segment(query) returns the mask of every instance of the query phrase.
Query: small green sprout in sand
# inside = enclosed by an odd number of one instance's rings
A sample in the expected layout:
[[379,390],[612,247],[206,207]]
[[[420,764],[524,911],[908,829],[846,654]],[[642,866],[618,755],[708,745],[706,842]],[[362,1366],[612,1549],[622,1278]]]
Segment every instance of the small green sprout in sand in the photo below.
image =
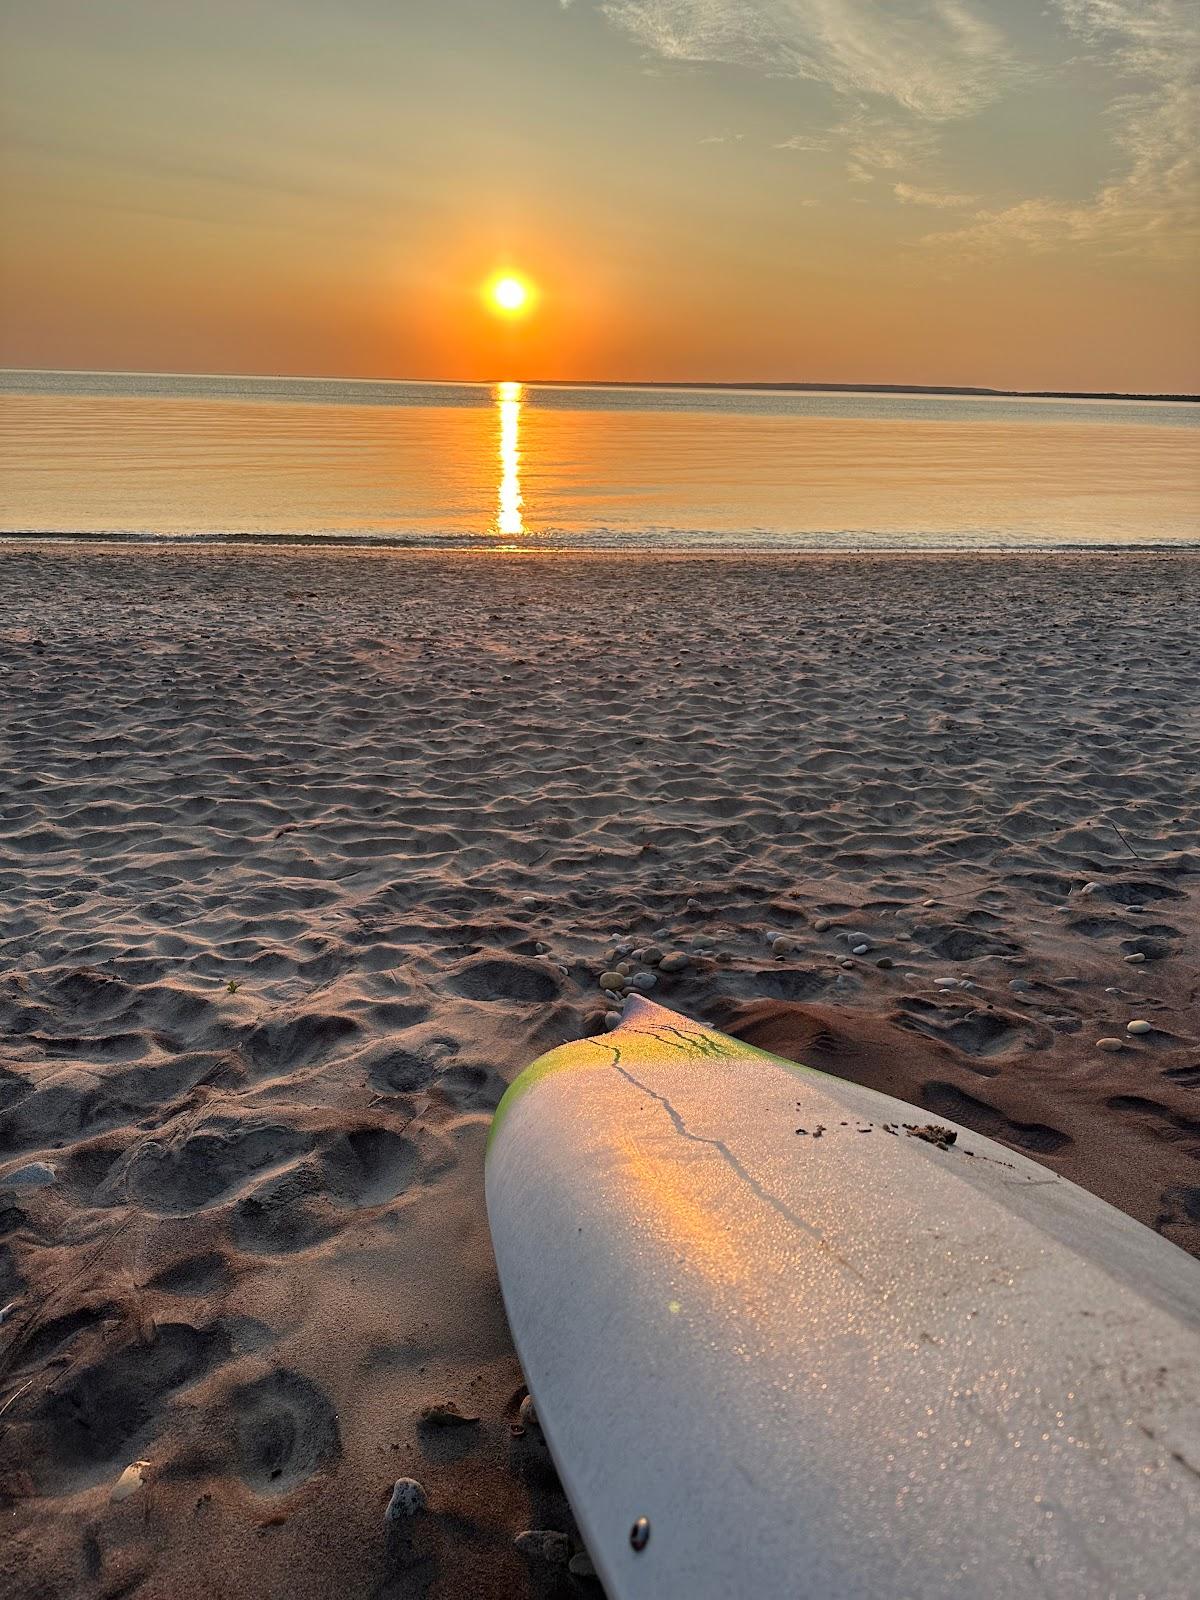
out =
[[240,985],[238,980],[229,980],[227,985],[228,993],[236,993]]

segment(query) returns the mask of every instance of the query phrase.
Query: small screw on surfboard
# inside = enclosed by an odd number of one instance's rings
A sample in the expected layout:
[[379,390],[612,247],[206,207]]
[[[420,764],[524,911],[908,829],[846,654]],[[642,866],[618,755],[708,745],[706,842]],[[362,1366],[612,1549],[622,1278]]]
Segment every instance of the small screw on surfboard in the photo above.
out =
[[650,1535],[650,1524],[646,1517],[642,1516],[635,1521],[630,1532],[630,1544],[635,1551],[639,1552],[645,1548],[648,1543]]

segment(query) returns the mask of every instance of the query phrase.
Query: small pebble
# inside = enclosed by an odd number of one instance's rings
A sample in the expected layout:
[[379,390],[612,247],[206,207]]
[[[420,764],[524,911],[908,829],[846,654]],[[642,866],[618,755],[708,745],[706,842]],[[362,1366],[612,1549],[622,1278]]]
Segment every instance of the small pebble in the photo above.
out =
[[537,1415],[535,1404],[531,1396],[527,1394],[521,1402],[519,1410],[519,1419],[522,1424],[528,1427],[536,1427],[540,1426]]
[[615,1010],[610,1010],[605,1013],[604,1018],[604,1025],[606,1029],[610,1031],[618,1027],[622,1020],[622,1013]]
[[869,934],[863,931],[852,931],[845,934],[845,938],[851,945],[869,942]]
[[395,1481],[394,1487],[384,1515],[386,1521],[393,1522],[413,1517],[427,1506],[427,1495],[423,1486],[416,1480],[409,1478],[402,1478]]
[[602,989],[615,990],[624,987],[625,975],[618,970],[610,970],[600,975],[599,985]]
[[1149,1021],[1141,1019],[1136,1019],[1129,1022],[1126,1027],[1127,1034],[1134,1036],[1142,1036],[1151,1033],[1153,1030],[1152,1025]]
[[1018,993],[1027,992],[1033,987],[1027,980],[1019,979],[1014,979],[1009,981],[1009,989]]
[[597,1575],[594,1565],[586,1551],[581,1550],[571,1557],[568,1567],[569,1573],[574,1577],[581,1579],[595,1579]]
[[531,895],[527,895],[520,898],[520,904],[527,907],[536,907],[538,901],[536,897]]
[[635,969],[635,964],[629,960],[622,960],[615,965],[615,970],[626,977],[631,976]]
[[686,970],[690,964],[690,958],[685,952],[673,951],[663,956],[659,963],[659,970],[664,973],[677,973]]
[[1135,952],[1124,956],[1125,963],[1132,964],[1140,964],[1146,961],[1146,955],[1142,952]]
[[0,1326],[19,1306],[21,1301],[13,1300],[0,1309]]
[[570,1544],[567,1535],[558,1531],[543,1529],[530,1529],[517,1534],[513,1544],[522,1554],[552,1565],[567,1565],[570,1557]]
[[692,910],[696,910],[700,908],[700,902],[694,898],[689,898],[686,902],[686,909]]
[[870,943],[862,942],[852,946],[852,953],[855,955],[863,955],[869,952],[870,948]]
[[1145,912],[1146,908],[1143,904],[1128,904],[1125,909],[1128,913],[1135,914],[1141,914]]
[[819,918],[813,924],[814,931],[821,933],[829,930],[833,924],[829,918]]
[[920,982],[920,975],[914,972],[907,972],[903,974],[905,981],[912,982]]
[[652,945],[646,947],[642,950],[640,958],[642,962],[648,965],[656,965],[662,960],[663,952],[659,947]]
[[126,1467],[121,1474],[110,1493],[110,1501],[117,1502],[123,1500],[141,1488],[145,1480],[145,1471],[150,1467],[150,1461],[138,1460]]
[[922,902],[923,907],[928,908],[937,907],[938,903],[935,899],[927,899]]
[[779,930],[772,930],[766,934],[766,942],[772,945],[784,936]]
[[798,948],[796,941],[788,937],[782,936],[773,943],[773,951],[778,956],[787,956],[795,954]]
[[844,969],[853,969],[857,964],[851,959],[847,957],[839,959],[838,966]]
[[1096,1040],[1096,1049],[1111,1053],[1119,1052],[1123,1047],[1122,1042],[1119,1038],[1109,1037],[1106,1037]]
[[657,974],[650,972],[638,972],[628,979],[628,988],[644,993],[654,988],[657,983]]
[[935,986],[945,989],[956,988],[960,986],[960,980],[950,977],[940,977],[934,979]]
[[20,1167],[0,1176],[0,1188],[39,1188],[52,1184],[57,1180],[54,1168],[45,1162],[33,1162]]
[[885,970],[891,970],[894,966],[894,962],[892,958],[882,957],[875,962],[878,969]]
[[1082,896],[1090,895],[1096,892],[1101,886],[1099,882],[1095,881],[1091,881],[1084,884],[1077,893]]

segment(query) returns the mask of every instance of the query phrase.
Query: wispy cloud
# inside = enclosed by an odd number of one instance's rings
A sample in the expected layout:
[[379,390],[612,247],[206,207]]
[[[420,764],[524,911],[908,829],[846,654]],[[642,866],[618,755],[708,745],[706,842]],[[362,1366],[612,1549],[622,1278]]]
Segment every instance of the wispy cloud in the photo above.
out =
[[1001,31],[964,0],[765,0],[603,0],[602,12],[648,48],[667,59],[752,66],[775,74],[822,81],[840,93],[878,95],[924,117],[944,119],[974,110],[998,94],[1010,56]]
[[926,165],[935,155],[939,137],[937,128],[897,111],[872,111],[859,104],[841,121],[829,130],[844,148],[847,174],[852,181],[859,183],[871,182],[881,175],[889,177]]
[[978,197],[970,194],[961,194],[937,191],[919,187],[905,182],[898,182],[893,187],[893,192],[898,199],[905,203],[944,209],[961,209],[978,204]]
[[1049,0],[1048,35],[1096,71],[1097,94],[1106,91],[1116,159],[1113,172],[1090,198],[1068,202],[1039,193],[993,204],[941,188],[937,174],[942,133],[948,121],[973,115],[1044,70],[1044,62],[1018,60],[1001,27],[1004,0],[598,0],[602,13],[663,61],[724,63],[822,83],[844,103],[828,127],[776,143],[775,149],[822,149],[826,137],[845,150],[847,177],[858,186],[884,179],[903,203],[949,210],[975,208],[964,225],[928,236],[931,244],[989,253],[1014,244],[1041,251],[1090,240],[1108,249],[1184,253],[1200,238],[1200,183],[1195,154],[1200,115],[1200,15],[1193,0]]
[[984,252],[1015,243],[1039,252],[1078,242],[1095,242],[1117,251],[1185,256],[1200,245],[1200,165],[1197,161],[1197,131],[1200,125],[1200,18],[1189,0],[1057,0],[1064,22],[1098,61],[1120,74],[1129,87],[1111,101],[1108,112],[1124,167],[1088,201],[1072,204],[1035,196],[1004,207],[981,211],[966,227],[931,236],[928,242]]
[[829,148],[829,139],[797,134],[773,144],[772,148],[779,150],[808,151],[825,150]]

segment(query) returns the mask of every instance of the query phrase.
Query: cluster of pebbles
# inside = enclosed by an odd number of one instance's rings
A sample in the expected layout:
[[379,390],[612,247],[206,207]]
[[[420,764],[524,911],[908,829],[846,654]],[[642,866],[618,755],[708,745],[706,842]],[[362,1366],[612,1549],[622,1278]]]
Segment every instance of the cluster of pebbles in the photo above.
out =
[[[678,949],[664,949],[657,943],[638,944],[633,938],[617,939],[604,958],[604,970],[599,974],[598,984],[608,1004],[604,1020],[607,1028],[614,1028],[620,1023],[624,1001],[633,993],[647,995],[658,986],[661,977],[674,977],[686,972],[693,964],[693,955]],[[660,930],[654,937],[669,938],[669,930]],[[696,956],[711,956],[712,951],[697,951]]]
[[[526,1528],[513,1537],[514,1548],[534,1567],[565,1568],[571,1577],[581,1581],[586,1592],[591,1591],[597,1575],[587,1550],[572,1523],[572,1533],[545,1527]],[[432,1510],[428,1491],[421,1482],[408,1476],[394,1481],[383,1516],[385,1525],[404,1525]],[[511,1432],[515,1439],[530,1434],[544,1447],[545,1441],[532,1397],[526,1394],[520,1405],[517,1421],[512,1424]],[[426,1408],[422,1421],[441,1427],[479,1423],[480,1418],[463,1414],[454,1403]],[[120,1484],[112,1497],[120,1498]],[[125,1478],[135,1469],[129,1468]],[[134,1466],[145,1467],[143,1462]]]
[[[901,924],[882,933],[859,927],[845,927],[840,917],[824,915],[808,920],[802,917],[792,929],[771,929],[759,934],[777,962],[814,957],[812,935],[830,935],[835,946],[823,954],[838,970],[837,987],[851,984],[855,970],[874,967],[885,973],[894,970],[905,983],[930,984],[938,994],[979,991],[980,983],[966,972],[936,974],[905,969],[908,961],[919,959],[912,932]],[[636,936],[614,937],[603,958],[597,982],[606,1005],[604,1024],[609,1030],[620,1024],[624,1002],[631,993],[650,994],[665,976],[680,976],[703,960],[726,966],[735,959],[732,951],[698,945],[690,952],[674,947],[678,936],[665,926],[640,940]],[[1136,1017],[1125,1028],[1130,1040],[1154,1031],[1151,1023]],[[1099,1037],[1094,1044],[1101,1052],[1116,1053],[1125,1046],[1121,1037]],[[1019,998],[1037,987],[1026,978],[1016,977],[1007,986]],[[931,898],[920,903],[922,911],[940,910],[942,903]],[[1091,881],[1075,891],[1078,896],[1093,893],[1101,886]],[[709,930],[709,944],[722,945],[721,930]],[[1023,957],[1009,956],[1005,965],[1026,965]],[[699,902],[689,898],[688,911],[700,912]],[[737,931],[731,927],[725,930],[737,943]],[[878,948],[891,944],[895,956]],[[1112,987],[1106,991],[1114,996],[1122,992]],[[1122,909],[1139,911],[1145,908],[1137,905]],[[1128,960],[1145,961],[1141,953]]]

